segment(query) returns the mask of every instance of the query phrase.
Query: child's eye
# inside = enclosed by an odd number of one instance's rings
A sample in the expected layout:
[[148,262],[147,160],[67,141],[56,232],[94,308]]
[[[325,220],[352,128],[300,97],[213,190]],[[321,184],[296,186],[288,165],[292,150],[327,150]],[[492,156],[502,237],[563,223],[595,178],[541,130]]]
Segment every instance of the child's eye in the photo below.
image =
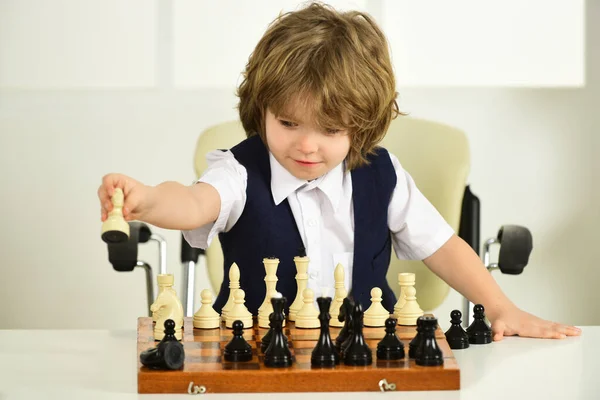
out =
[[281,125],[282,125],[289,128],[297,126],[296,125],[296,124],[292,122],[284,120],[280,120]]
[[341,129],[329,128],[327,130],[326,128],[326,133],[329,134],[333,135],[338,133],[341,132]]

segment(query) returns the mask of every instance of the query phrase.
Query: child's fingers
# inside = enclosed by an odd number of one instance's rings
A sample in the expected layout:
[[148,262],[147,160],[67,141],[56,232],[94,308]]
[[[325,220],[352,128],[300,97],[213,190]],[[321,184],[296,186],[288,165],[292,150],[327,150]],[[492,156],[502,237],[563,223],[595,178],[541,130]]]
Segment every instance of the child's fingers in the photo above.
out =
[[126,196],[133,186],[129,179],[125,176],[121,174],[111,173],[103,177],[102,185],[105,189],[109,198],[113,197],[115,188],[121,188],[125,196]]
[[112,198],[112,197],[114,193],[114,189],[116,182],[115,174],[108,174],[103,177],[102,182],[102,186],[104,189],[109,199]]
[[566,326],[565,329],[565,334],[568,336],[577,336],[581,335],[582,332],[581,329],[573,326]]
[[138,188],[138,182],[124,175],[112,173],[105,175],[102,179],[102,183],[97,193],[101,203],[101,218],[103,222],[113,209],[112,198],[116,189],[119,188],[123,191],[124,201],[122,210],[123,216],[127,221],[136,220],[140,216],[139,211],[139,207],[142,200],[143,190]]
[[546,321],[536,323],[527,325],[526,325],[519,334],[519,336],[526,337],[536,338],[551,339],[562,339],[566,338],[565,330],[562,327],[562,325]]
[[101,219],[103,222],[106,218],[104,216],[104,215],[111,211],[110,210],[112,204],[105,188],[102,184],[98,190],[98,197],[100,202],[101,210]]
[[554,323],[554,330],[560,334],[562,339],[563,338],[569,336],[577,336],[581,335],[581,329],[577,328],[573,326],[570,326],[557,323]]
[[128,221],[137,219],[139,215],[138,210],[139,212],[139,206],[141,202],[142,198],[142,193],[138,190],[131,190],[129,194],[125,199],[122,210],[124,218]]
[[492,328],[493,338],[494,341],[499,341],[503,339],[506,327],[505,323],[503,321],[499,320],[492,324]]

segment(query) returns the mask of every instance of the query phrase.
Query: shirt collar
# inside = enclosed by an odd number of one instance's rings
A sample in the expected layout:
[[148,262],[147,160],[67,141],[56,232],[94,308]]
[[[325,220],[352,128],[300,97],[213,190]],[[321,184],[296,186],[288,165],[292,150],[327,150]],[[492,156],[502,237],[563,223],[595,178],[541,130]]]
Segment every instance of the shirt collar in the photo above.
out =
[[331,203],[333,210],[337,210],[339,203],[342,190],[344,162],[340,164],[323,176],[311,181],[302,180],[295,177],[280,164],[271,153],[269,153],[271,172],[271,190],[274,201],[277,206],[292,193],[301,188],[301,190],[311,190],[317,187],[324,193]]

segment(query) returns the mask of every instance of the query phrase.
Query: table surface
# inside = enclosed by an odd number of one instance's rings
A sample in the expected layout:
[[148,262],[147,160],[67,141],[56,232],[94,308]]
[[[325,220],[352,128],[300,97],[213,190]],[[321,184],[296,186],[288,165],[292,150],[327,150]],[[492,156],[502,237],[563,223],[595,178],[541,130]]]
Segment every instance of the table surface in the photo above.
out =
[[[136,331],[80,330],[0,330],[0,400],[11,399],[144,399],[184,398],[190,395],[141,395],[137,393]],[[461,391],[364,393],[322,393],[320,398],[335,399],[369,399],[373,394],[401,399],[453,400],[530,399],[600,399],[600,326],[582,327],[583,335],[562,340],[550,340],[509,337],[502,341],[454,351],[461,370]],[[232,398],[265,399],[306,399],[307,393],[274,393],[270,394],[211,394],[209,398],[222,399]]]

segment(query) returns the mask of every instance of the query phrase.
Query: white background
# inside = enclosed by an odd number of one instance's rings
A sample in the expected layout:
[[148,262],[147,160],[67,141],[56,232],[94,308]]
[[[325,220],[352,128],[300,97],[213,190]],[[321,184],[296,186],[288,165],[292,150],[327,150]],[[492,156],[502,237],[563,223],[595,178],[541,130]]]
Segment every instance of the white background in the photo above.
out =
[[[221,2],[170,0],[84,1],[0,0],[0,273],[0,328],[135,328],[136,317],[147,313],[143,272],[116,273],[108,262],[105,244],[100,239],[100,212],[96,191],[103,174],[114,171],[126,173],[150,185],[169,179],[188,184],[194,177],[192,156],[199,133],[210,125],[237,118],[235,88],[250,51],[270,21],[283,9],[294,9],[296,2]],[[400,107],[413,115],[440,121],[462,128],[469,137],[473,156],[470,183],[482,202],[482,239],[495,235],[501,224],[523,224],[532,231],[535,248],[522,276],[493,275],[516,304],[545,318],[581,325],[600,324],[598,225],[600,221],[598,106],[600,95],[600,1],[588,0],[584,25],[581,1],[477,1],[455,1],[452,9],[441,0],[417,3],[384,1],[334,2],[342,8],[357,8],[372,12],[388,33],[398,74]],[[181,283],[179,232],[155,229],[168,240],[169,269]],[[140,246],[140,258],[158,268],[157,245]],[[453,293],[437,313],[444,328],[449,309],[460,307],[459,298]],[[199,277],[198,288],[208,285]]]

